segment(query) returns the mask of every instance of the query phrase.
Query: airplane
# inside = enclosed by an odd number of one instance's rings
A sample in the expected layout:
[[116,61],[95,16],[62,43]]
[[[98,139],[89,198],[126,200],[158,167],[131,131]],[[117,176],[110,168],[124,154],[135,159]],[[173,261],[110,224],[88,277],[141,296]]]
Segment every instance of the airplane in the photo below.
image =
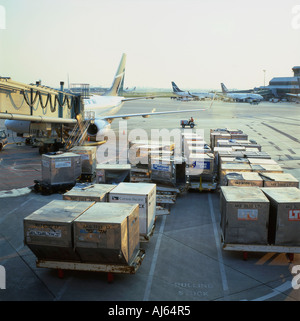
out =
[[111,87],[102,96],[94,95],[84,100],[85,111],[88,112],[95,113],[95,118],[87,130],[88,135],[94,137],[98,140],[105,135],[105,133],[111,126],[112,121],[119,118],[126,119],[139,116],[146,118],[150,116],[175,113],[188,113],[207,110],[209,108],[203,109],[182,110],[155,112],[155,108],[150,112],[132,114],[116,115],[116,114],[121,108],[125,102],[140,99],[152,99],[157,96],[131,97],[126,98],[118,95],[121,85],[125,75],[126,54],[123,54]]
[[126,92],[131,92],[135,91],[136,87],[134,87],[130,89],[127,87],[124,89],[123,88],[124,92],[128,93]]
[[298,94],[286,93],[286,95],[296,98],[296,100],[300,100],[300,94]]
[[[97,141],[102,141],[110,127],[113,120],[118,118],[127,119],[139,116],[146,118],[153,115],[157,115],[177,113],[193,113],[199,111],[204,111],[212,107],[207,108],[187,110],[165,111],[159,112],[155,112],[155,108],[150,112],[132,114],[116,115],[116,114],[121,108],[125,102],[140,99],[151,99],[156,97],[154,96],[138,97],[130,97],[126,98],[118,95],[121,85],[123,79],[125,74],[126,54],[124,53],[122,57],[111,87],[102,95],[92,95],[88,98],[83,98],[84,108],[87,115],[95,114],[87,130],[88,135]],[[6,119],[5,124],[6,128],[19,133],[28,133],[29,131],[31,121],[29,120],[31,116],[25,116],[19,115],[13,119]],[[47,120],[51,123],[51,118],[44,117],[43,121]],[[35,122],[38,121],[37,117],[33,118]],[[64,123],[63,118],[60,122]],[[55,120],[56,124],[57,120]]]
[[259,95],[260,94],[246,93],[230,93],[224,84],[225,83],[221,83],[222,93],[223,97],[227,98],[231,100],[238,101],[249,101],[250,103],[254,102],[258,102],[264,99],[263,96]]
[[182,100],[187,100],[190,98],[194,100],[203,100],[206,98],[213,98],[215,94],[211,93],[192,93],[188,91],[184,91],[180,90],[178,86],[172,80],[171,85],[172,83],[173,93],[175,94],[180,97],[178,98]]

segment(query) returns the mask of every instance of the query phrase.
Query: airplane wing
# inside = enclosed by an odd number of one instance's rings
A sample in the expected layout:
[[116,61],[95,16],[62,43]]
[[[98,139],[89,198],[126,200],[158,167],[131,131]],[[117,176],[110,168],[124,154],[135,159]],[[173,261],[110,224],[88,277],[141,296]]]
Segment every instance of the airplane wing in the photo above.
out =
[[110,120],[112,120],[118,118],[129,119],[127,118],[142,116],[140,117],[146,118],[153,115],[171,114],[176,113],[193,113],[199,111],[204,111],[209,109],[211,107],[204,109],[197,109],[185,110],[169,111],[155,112],[155,110],[154,108],[151,112],[145,113],[128,114],[122,115],[114,115],[101,117],[101,119]]
[[124,98],[123,97],[122,102],[132,101],[133,100],[148,99],[152,99],[160,97],[164,97],[162,96],[147,96],[143,97],[132,97]]
[[299,94],[295,94],[287,93],[285,94],[293,97],[297,97],[300,98],[300,95]]

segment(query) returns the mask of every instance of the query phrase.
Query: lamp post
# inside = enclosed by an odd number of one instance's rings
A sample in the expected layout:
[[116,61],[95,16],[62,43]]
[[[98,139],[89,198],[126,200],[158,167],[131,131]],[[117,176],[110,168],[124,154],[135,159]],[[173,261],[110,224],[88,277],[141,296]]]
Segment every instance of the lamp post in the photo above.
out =
[[265,86],[265,76],[266,70],[265,69],[263,70],[264,74],[264,88]]

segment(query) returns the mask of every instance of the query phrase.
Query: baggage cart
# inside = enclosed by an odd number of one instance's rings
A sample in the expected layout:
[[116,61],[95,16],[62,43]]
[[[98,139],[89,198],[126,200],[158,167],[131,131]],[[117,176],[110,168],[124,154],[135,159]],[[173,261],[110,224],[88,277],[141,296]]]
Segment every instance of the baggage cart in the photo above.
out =
[[36,260],[36,266],[40,268],[46,268],[53,269],[57,270],[59,278],[63,278],[65,270],[77,271],[98,272],[107,272],[107,279],[110,284],[113,281],[114,273],[135,274],[139,268],[145,256],[145,250],[140,248],[132,262],[128,265],[111,264],[91,263],[73,262],[69,262],[46,260]]
[[121,182],[128,182],[130,181],[131,169],[131,165],[129,164],[97,164],[96,167],[96,183],[113,184],[115,185]]
[[230,251],[235,251],[242,252],[243,258],[245,260],[247,260],[248,256],[248,252],[252,252],[273,253],[286,253],[291,263],[294,259],[294,254],[299,254],[300,252],[300,247],[296,246],[284,246],[270,245],[248,244],[227,243],[224,241],[224,237],[222,231],[221,234],[221,242],[223,250]]

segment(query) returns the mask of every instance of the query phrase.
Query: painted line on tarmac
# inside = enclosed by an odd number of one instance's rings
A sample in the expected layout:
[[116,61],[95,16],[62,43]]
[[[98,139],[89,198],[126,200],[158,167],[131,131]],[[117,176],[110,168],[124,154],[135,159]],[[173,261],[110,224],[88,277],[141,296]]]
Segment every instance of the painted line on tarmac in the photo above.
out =
[[162,219],[162,223],[160,227],[156,244],[153,256],[149,274],[147,283],[144,295],[143,301],[148,301],[149,299],[151,289],[152,285],[153,278],[159,251],[161,240],[163,234],[166,218],[165,214]]
[[[249,301],[263,301],[273,298],[273,297],[281,294],[282,295],[287,295],[283,293],[283,292],[288,290],[292,288],[292,286],[291,282],[288,281],[283,284],[273,289],[271,293],[268,294],[255,299]],[[243,299],[245,300],[240,300],[243,301],[247,301],[249,300]]]
[[225,297],[225,299],[228,295],[229,289],[224,264],[222,253],[220,245],[220,237],[218,232],[218,228],[216,222],[215,215],[212,202],[211,196],[212,195],[208,194],[208,198],[210,211],[211,218],[213,226],[215,240],[217,251],[217,256],[219,264],[219,266],[222,282],[223,290]]
[[29,202],[31,202],[33,199],[34,198],[30,198],[24,202],[19,206],[11,211],[7,213],[2,217],[0,219],[0,224],[10,215],[17,211]]

